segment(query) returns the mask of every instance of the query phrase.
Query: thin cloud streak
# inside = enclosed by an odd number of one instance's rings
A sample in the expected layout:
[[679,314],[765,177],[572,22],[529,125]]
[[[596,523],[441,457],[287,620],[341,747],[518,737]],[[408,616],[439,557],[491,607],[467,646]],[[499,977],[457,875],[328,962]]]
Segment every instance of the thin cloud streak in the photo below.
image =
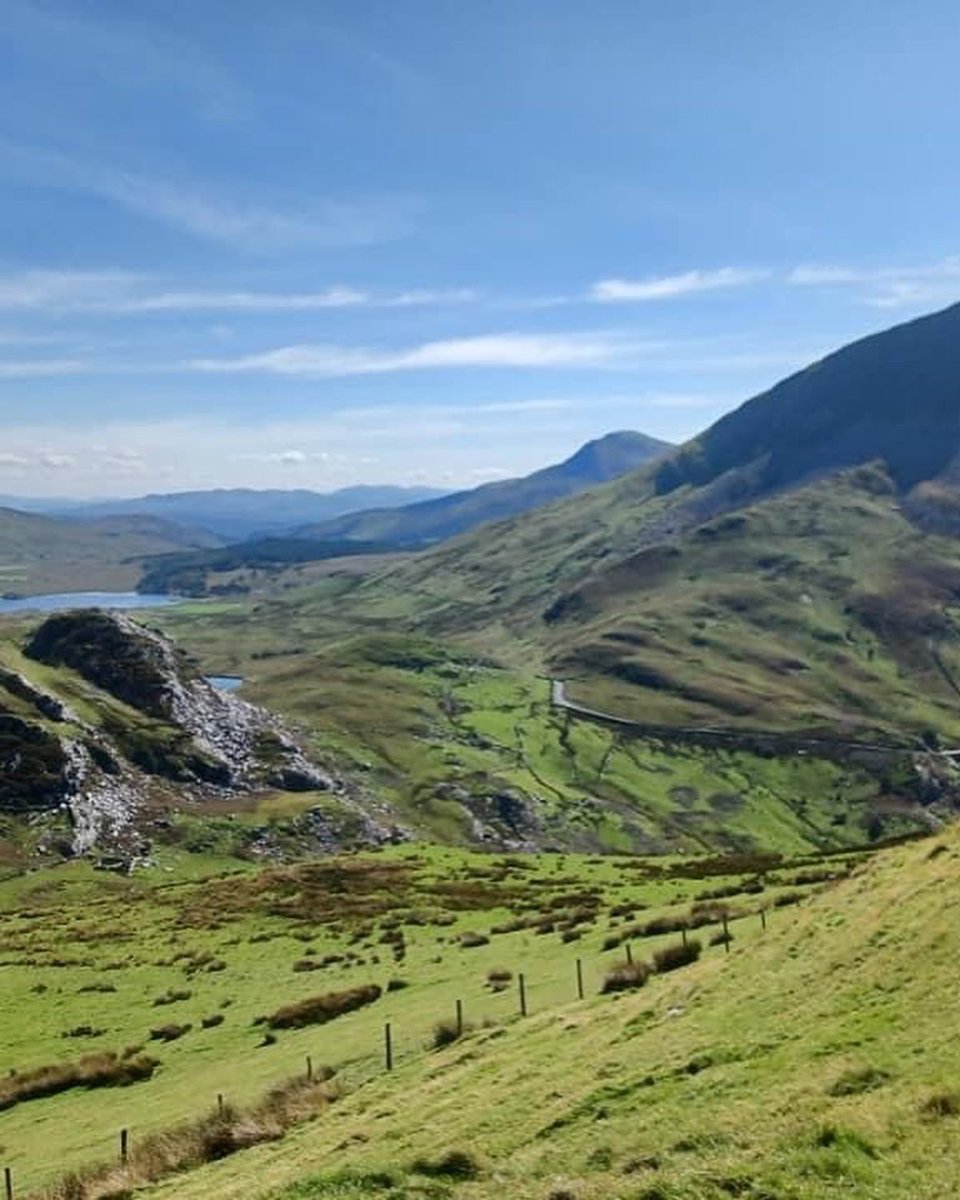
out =
[[715,270],[694,269],[675,275],[633,280],[621,278],[604,279],[593,284],[588,293],[588,300],[599,303],[626,303],[664,300],[718,290],[745,287],[768,279],[772,273],[766,270],[727,267]]
[[787,275],[787,282],[794,286],[848,287],[861,289],[864,302],[878,309],[893,309],[946,303],[960,298],[960,256],[950,256],[931,264],[912,267],[859,268],[836,264],[811,264],[798,266]]
[[394,352],[320,344],[301,344],[236,358],[208,358],[192,360],[185,364],[187,369],[202,372],[240,373],[244,372],[322,377],[341,377],[418,370],[473,368],[613,368],[634,366],[646,348],[643,343],[603,333],[581,334],[532,334],[506,333],[429,342],[411,348]]

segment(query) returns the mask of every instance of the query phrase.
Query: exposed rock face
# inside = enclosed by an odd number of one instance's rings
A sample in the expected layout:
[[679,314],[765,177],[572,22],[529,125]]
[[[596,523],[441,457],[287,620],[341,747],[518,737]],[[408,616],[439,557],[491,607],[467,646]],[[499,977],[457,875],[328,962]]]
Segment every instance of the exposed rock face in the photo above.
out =
[[169,639],[123,615],[93,610],[80,610],[52,617],[37,630],[26,650],[28,656],[49,665],[70,667],[98,687],[166,727],[169,737],[150,729],[142,737],[117,732],[117,740],[133,762],[147,772],[185,781],[206,782],[230,789],[272,786],[291,791],[324,790],[331,786],[330,778],[311,765],[272,715],[233,696],[217,690],[195,671]]
[[95,723],[79,718],[64,701],[16,672],[0,667],[0,811],[17,814],[65,813],[71,825],[74,854],[106,847],[133,858],[143,850],[137,823],[149,800],[166,797],[169,802],[220,797],[267,788],[295,791],[325,791],[337,788],[332,778],[309,761],[279,720],[264,710],[213,688],[165,636],[122,615],[83,609],[53,617],[39,627],[25,650],[28,657],[55,668],[68,667],[92,685],[83,710],[96,709]]

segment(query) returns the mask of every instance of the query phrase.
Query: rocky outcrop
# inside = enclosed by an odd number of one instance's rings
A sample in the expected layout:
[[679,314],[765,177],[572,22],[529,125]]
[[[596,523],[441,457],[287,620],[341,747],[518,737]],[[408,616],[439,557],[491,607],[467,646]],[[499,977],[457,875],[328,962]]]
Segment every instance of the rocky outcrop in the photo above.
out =
[[66,701],[18,672],[0,666],[0,811],[33,819],[46,814],[69,823],[74,854],[106,849],[130,861],[148,850],[140,830],[149,824],[147,810],[214,799],[228,802],[232,795],[269,789],[303,792],[338,790],[334,780],[309,760],[279,720],[265,710],[213,688],[164,635],[122,615],[83,609],[52,617],[37,629],[26,648],[27,658],[59,671],[66,694],[89,719],[80,718]]

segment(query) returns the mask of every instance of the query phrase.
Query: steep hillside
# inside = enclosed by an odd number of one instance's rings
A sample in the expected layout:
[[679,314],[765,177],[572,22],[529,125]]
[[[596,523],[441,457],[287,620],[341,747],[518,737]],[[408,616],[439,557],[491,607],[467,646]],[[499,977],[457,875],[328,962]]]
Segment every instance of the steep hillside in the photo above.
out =
[[[884,1200],[940,1200],[954,1191],[960,1067],[954,1019],[960,934],[951,908],[960,882],[960,841],[952,828],[934,840],[815,863],[565,859],[561,862],[404,853],[169,889],[158,904],[143,887],[102,903],[80,880],[24,889],[30,915],[7,917],[2,935],[15,956],[42,939],[33,968],[9,970],[0,1035],[18,1065],[59,1059],[59,1030],[100,1005],[106,1045],[130,1042],[151,1020],[144,997],[166,999],[181,962],[189,973],[185,997],[166,1010],[186,1032],[174,1043],[152,1042],[161,1064],[152,1077],[127,1088],[78,1089],[22,1103],[5,1116],[16,1175],[28,1187],[95,1157],[104,1162],[42,1192],[50,1200],[141,1195],[157,1200],[491,1200],[495,1198],[605,1200],[817,1200],[853,1196]],[[370,1001],[326,1027],[278,1028],[271,1041],[261,1035],[267,1015],[312,996],[365,987]],[[103,976],[110,939],[123,938],[124,956],[104,996],[89,991]],[[305,1091],[305,1055],[337,1072],[324,1093]],[[84,939],[72,965],[58,965],[67,928]],[[130,1162],[117,1165],[115,1130],[132,1125]],[[299,1073],[303,1107],[288,1115],[280,1101]],[[232,1000],[221,1023],[198,1023],[226,994]],[[305,953],[312,962],[343,956],[311,973],[293,966]],[[391,1023],[392,1071],[384,1065],[384,1022]],[[172,933],[179,957],[155,960]],[[286,1079],[272,1109],[259,1098]],[[31,995],[37,977],[61,990]],[[657,959],[661,969],[645,979],[639,964]],[[214,978],[202,969],[211,954],[222,964]],[[602,991],[611,976],[622,989]]]
[[106,518],[86,523],[0,508],[0,592],[18,596],[50,592],[132,590],[141,573],[139,563],[143,557],[194,548],[207,548],[220,544],[216,536],[152,517]]
[[304,535],[327,539],[347,539],[386,542],[403,545],[420,544],[443,540],[487,522],[499,520],[577,494],[587,488],[619,477],[667,454],[672,448],[669,444],[640,433],[627,431],[612,433],[584,445],[568,459],[522,478],[493,482],[474,489],[388,511],[381,510],[366,511],[300,531]]

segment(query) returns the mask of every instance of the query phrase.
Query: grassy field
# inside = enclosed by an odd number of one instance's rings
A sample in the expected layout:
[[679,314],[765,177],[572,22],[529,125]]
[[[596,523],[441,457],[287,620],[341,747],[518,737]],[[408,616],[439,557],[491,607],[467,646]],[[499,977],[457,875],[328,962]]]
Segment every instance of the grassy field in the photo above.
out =
[[[796,920],[793,907],[774,907],[808,894],[824,874],[846,874],[860,856],[831,859],[811,872],[809,860],[593,859],[570,855],[511,858],[421,847],[262,871],[242,870],[196,878],[197,860],[170,858],[149,877],[107,879],[80,863],[0,883],[0,974],[0,1067],[23,1074],[102,1051],[148,1054],[160,1060],[152,1078],[123,1087],[72,1088],[46,1098],[23,1100],[0,1112],[0,1160],[14,1169],[20,1189],[32,1189],[71,1167],[115,1156],[120,1128],[130,1127],[137,1138],[208,1110],[219,1092],[238,1105],[253,1103],[268,1087],[304,1071],[306,1058],[336,1067],[343,1087],[357,1088],[383,1073],[383,1022],[391,1021],[397,1072],[430,1069],[428,1046],[436,1021],[453,1016],[461,999],[468,1024],[491,1027],[479,1037],[495,1040],[518,1020],[517,974],[524,972],[529,1013],[559,1012],[576,998],[576,958],[582,958],[585,990],[594,995],[607,969],[626,954],[625,945],[603,948],[625,936],[639,957],[678,939],[675,933],[644,938],[638,926],[663,915],[685,919],[704,893],[727,892],[736,945],[762,938],[759,907],[770,907],[770,927]],[[369,984],[386,989],[392,978],[408,984],[328,1026],[268,1032],[256,1019],[308,997]],[[151,1039],[151,1029],[190,1026],[173,1041]],[[502,991],[490,989],[487,975],[497,969],[513,972]],[[706,912],[703,941],[719,931],[719,909]],[[724,954],[720,945],[705,952],[708,960]]]
[[[338,1068],[340,1100],[285,1136],[141,1189],[152,1200],[340,1200],[377,1195],[396,1200],[575,1197],[579,1200],[722,1200],[729,1196],[802,1200],[849,1196],[887,1200],[949,1196],[956,1174],[955,1128],[960,1110],[960,1056],[955,1035],[957,927],[953,912],[960,862],[958,830],[880,851],[793,862],[494,856],[414,848],[192,883],[93,879],[82,866],[3,885],[3,900],[19,910],[4,919],[3,1057],[20,1070],[73,1057],[78,1041],[62,1034],[80,1023],[106,1028],[93,1042],[117,1048],[146,1039],[148,1028],[173,1021],[193,1026],[175,1042],[145,1044],[162,1062],[148,1081],[25,1101],[0,1114],[0,1158],[13,1165],[21,1196],[80,1162],[116,1158],[118,1130],[128,1126],[134,1147],[152,1130],[210,1110],[219,1091],[238,1104],[252,1103],[269,1085],[304,1070],[306,1058]],[[635,964],[680,941],[676,932],[644,937],[646,922],[704,912],[709,923],[689,934],[705,947],[698,962],[653,978],[639,989],[599,995],[604,978],[629,952]],[[255,1018],[308,996],[394,978],[408,984],[325,1026],[278,1031],[272,1045]],[[435,1024],[453,1017],[462,1000],[465,1034],[434,1050]],[[393,1027],[394,1070],[384,1070],[384,1022]],[[346,960],[308,971],[293,965],[334,955]],[[518,973],[525,974],[527,1015],[519,1013]],[[733,940],[726,950],[719,921],[725,907]],[[583,962],[584,1000],[577,995],[576,958]],[[211,1013],[226,1018],[213,1029],[199,1027]],[[190,998],[154,1004],[186,990]]]

